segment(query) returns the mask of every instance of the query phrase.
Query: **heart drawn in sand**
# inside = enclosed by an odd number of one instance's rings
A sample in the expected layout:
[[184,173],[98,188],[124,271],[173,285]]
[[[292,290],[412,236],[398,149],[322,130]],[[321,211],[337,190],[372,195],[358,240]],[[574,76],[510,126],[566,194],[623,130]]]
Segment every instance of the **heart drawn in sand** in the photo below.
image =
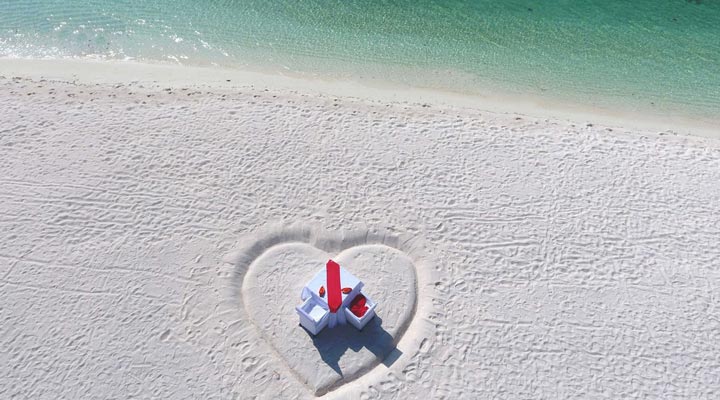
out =
[[[403,357],[396,345],[412,321],[417,307],[417,265],[406,251],[413,246],[390,236],[365,232],[320,235],[315,231],[299,228],[291,229],[285,228],[263,236],[256,237],[254,242],[233,255],[233,261],[242,275],[241,298],[244,309],[262,336],[284,361],[290,371],[316,395],[321,395],[357,378],[383,362],[388,366],[388,360]],[[363,292],[377,303],[376,316],[360,332],[349,324],[325,329],[314,337],[300,326],[295,307],[301,303],[300,294],[305,284],[319,271],[325,268],[328,259],[334,260],[365,283]]]

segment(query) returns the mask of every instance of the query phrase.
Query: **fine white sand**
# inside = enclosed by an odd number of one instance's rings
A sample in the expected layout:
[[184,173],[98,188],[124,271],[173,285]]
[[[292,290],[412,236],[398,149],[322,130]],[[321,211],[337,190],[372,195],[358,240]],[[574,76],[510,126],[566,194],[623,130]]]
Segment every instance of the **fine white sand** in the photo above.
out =
[[[605,123],[604,116],[550,118],[529,112],[485,111],[484,103],[410,102],[347,92],[278,85],[216,84],[226,77],[207,69],[201,86],[197,72],[182,80],[180,70],[102,65],[70,69],[83,63],[33,63],[0,61],[0,372],[0,398],[311,398],[324,393],[323,398],[717,398],[720,394],[720,246],[720,140],[672,134],[669,129],[644,130],[628,122]],[[330,366],[297,323],[294,309],[279,311],[299,303],[298,287],[308,278],[295,267],[313,265],[318,257],[350,251],[359,274],[368,275],[372,262],[411,272],[398,283],[362,275],[393,340],[382,363],[372,345],[331,352],[348,375],[333,380]],[[288,297],[268,306],[255,291],[273,270],[272,283],[295,285],[286,292],[275,285],[272,293]],[[416,294],[415,307],[392,308],[389,291],[395,286],[397,298]],[[294,266],[283,275],[277,259]]]

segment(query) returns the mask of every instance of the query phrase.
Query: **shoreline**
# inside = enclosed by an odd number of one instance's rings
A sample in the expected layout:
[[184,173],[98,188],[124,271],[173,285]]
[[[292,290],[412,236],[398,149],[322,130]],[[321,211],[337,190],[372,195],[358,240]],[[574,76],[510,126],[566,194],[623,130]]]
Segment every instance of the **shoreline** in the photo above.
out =
[[329,96],[375,103],[418,105],[486,112],[535,118],[543,118],[591,126],[597,124],[613,128],[628,129],[715,138],[720,138],[719,121],[711,120],[699,120],[694,117],[674,117],[635,111],[620,111],[580,105],[532,95],[522,96],[490,92],[486,95],[470,95],[438,90],[416,88],[394,84],[382,84],[375,82],[318,79],[260,72],[251,70],[188,66],[130,61],[107,61],[83,59],[26,59],[0,58],[0,76],[89,84],[124,84],[129,83],[160,86],[185,86],[226,91],[245,88],[261,90],[286,91],[314,95]]

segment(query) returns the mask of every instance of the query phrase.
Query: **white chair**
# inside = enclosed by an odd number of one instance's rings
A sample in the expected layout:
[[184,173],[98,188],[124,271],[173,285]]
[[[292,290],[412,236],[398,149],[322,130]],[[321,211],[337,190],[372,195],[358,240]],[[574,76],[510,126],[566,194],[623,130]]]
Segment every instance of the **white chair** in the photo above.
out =
[[310,296],[300,306],[296,306],[296,310],[300,317],[300,324],[313,335],[316,335],[327,326],[330,312],[323,303],[315,301],[314,297]]
[[349,308],[345,308],[344,311],[346,320],[359,330],[362,330],[367,323],[375,316],[376,303],[364,294],[366,301],[366,306],[368,306],[368,309],[365,314],[361,317],[357,317]]

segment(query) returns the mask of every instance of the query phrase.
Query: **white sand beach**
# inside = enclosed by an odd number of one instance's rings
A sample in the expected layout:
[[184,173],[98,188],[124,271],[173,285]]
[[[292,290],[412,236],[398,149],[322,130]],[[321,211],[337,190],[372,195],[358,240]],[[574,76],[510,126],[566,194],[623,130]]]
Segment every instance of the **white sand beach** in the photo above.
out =
[[[467,98],[426,91],[409,91],[217,70],[95,62],[0,60],[0,398],[65,399],[95,398],[258,399],[364,399],[717,398],[720,394],[720,134],[711,123],[645,118],[563,108],[497,97]],[[378,306],[385,342],[349,342],[329,357],[297,323],[298,286],[305,282],[317,260],[337,256],[360,272]],[[375,266],[393,265],[373,276]]]

